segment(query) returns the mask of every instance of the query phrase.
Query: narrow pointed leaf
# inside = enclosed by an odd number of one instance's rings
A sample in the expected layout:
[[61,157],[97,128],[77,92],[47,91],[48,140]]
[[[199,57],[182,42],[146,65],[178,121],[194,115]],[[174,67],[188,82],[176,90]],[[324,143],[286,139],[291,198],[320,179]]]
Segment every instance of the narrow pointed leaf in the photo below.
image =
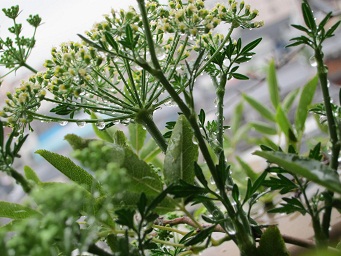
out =
[[197,160],[198,156],[198,147],[193,141],[193,137],[194,135],[190,125],[184,115],[180,115],[176,124],[173,130],[169,143],[165,157],[164,164],[164,175],[166,184],[170,184],[182,180],[190,184],[194,184],[194,179],[195,173],[194,168],[194,164]]
[[286,95],[282,102],[282,106],[284,111],[287,112],[289,111],[297,96],[298,96],[299,88],[298,88],[294,90],[293,90]]
[[311,159],[302,158],[296,155],[292,154],[288,154],[281,152],[260,151],[256,151],[254,154],[262,157],[266,159],[270,162],[276,164],[281,167],[294,174],[300,175],[315,183],[325,187],[330,190],[336,192],[341,193],[341,183],[338,176],[334,170],[319,161]]
[[267,77],[268,89],[269,89],[270,99],[275,109],[276,109],[279,104],[280,100],[279,92],[279,88],[277,80],[276,69],[274,60],[272,60],[269,65]]
[[275,122],[275,114],[269,110],[270,109],[264,106],[264,105],[253,98],[244,94],[243,93],[243,98],[259,113],[265,118],[271,121]]
[[262,38],[259,38],[253,41],[248,44],[242,49],[241,54],[250,52],[252,50],[261,42]]
[[326,33],[325,37],[328,38],[333,36],[335,34],[333,34],[339,25],[340,25],[341,21],[339,21],[333,25]]
[[211,234],[214,230],[215,226],[216,225],[211,226],[202,230],[198,231],[199,233],[197,234],[192,238],[185,242],[185,245],[188,246],[197,244],[202,242],[211,235]]
[[6,218],[17,219],[24,219],[30,217],[34,215],[39,215],[40,213],[33,209],[19,204],[2,201],[0,201],[0,217]]
[[90,192],[95,189],[101,191],[100,184],[86,171],[68,158],[64,156],[44,150],[37,150],[36,153],[40,155],[44,158],[57,169],[67,177],[71,180],[75,182],[83,187]]
[[250,178],[252,182],[256,180],[258,176],[259,175],[255,172],[253,170],[246,162],[239,157],[237,156],[236,158],[241,167],[243,171],[247,176],[248,177]]
[[291,26],[295,28],[304,32],[309,33],[309,30],[306,28],[300,25],[292,24]]
[[28,166],[24,166],[24,171],[26,179],[32,181],[36,184],[40,184],[41,182],[39,178],[34,170]]
[[249,124],[251,128],[253,128],[257,131],[266,135],[276,135],[277,133],[277,129],[263,122],[250,122]]
[[311,9],[307,2],[303,2],[305,3],[302,3],[302,10],[303,16],[305,23],[309,29],[310,28],[313,31],[317,30],[316,29],[316,23]]
[[295,126],[296,130],[299,134],[303,134],[304,130],[305,122],[307,118],[309,107],[312,102],[318,82],[318,76],[316,76],[308,82],[304,87],[301,93],[301,94],[298,106],[296,111],[295,118]]
[[[102,130],[99,129],[96,125],[97,124],[92,124],[93,128],[94,131],[97,136],[101,139],[109,142],[113,142],[113,138],[112,137],[108,132],[106,129]],[[98,119],[96,115],[93,113],[91,113],[91,119]]]
[[297,139],[294,133],[291,125],[287,116],[284,112],[281,106],[279,105],[277,109],[276,118],[277,123],[279,126],[281,130],[286,136],[289,140],[289,141],[296,142],[297,142]]
[[0,148],[2,149],[4,145],[3,146],[4,142],[4,129],[2,121],[0,119]]

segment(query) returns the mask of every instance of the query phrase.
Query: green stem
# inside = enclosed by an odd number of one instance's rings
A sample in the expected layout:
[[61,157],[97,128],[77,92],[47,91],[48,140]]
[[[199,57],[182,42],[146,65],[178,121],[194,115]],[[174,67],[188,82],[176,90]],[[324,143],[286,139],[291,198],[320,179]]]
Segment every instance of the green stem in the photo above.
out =
[[38,71],[29,65],[25,62],[21,64],[20,65],[28,69],[34,73],[36,73],[34,74],[38,73]]
[[[341,146],[338,140],[338,136],[337,131],[338,128],[333,114],[331,102],[331,98],[329,92],[327,75],[328,71],[323,61],[323,57],[322,46],[318,47],[316,43],[315,52],[315,58],[317,62],[317,69],[323,95],[328,125],[331,144],[331,156],[330,167],[336,171],[338,167],[338,160],[340,152],[340,148]],[[327,200],[325,202],[325,210],[323,215],[322,226],[322,231],[327,239],[329,236],[329,230],[331,218],[333,196],[333,192],[329,191]]]
[[165,76],[162,71],[156,55],[154,44],[150,28],[146,10],[144,0],[137,0],[141,14],[146,37],[151,57],[154,68],[151,68],[146,62],[141,66],[156,77],[161,83],[173,99],[180,109],[184,115],[188,120],[192,127],[200,148],[203,156],[214,179],[216,180],[218,179],[214,163],[210,155],[209,151],[205,142],[201,134],[200,129],[197,123],[196,116],[187,106],[180,97],[176,91]]
[[162,134],[156,125],[153,119],[151,114],[147,110],[141,109],[138,113],[136,117],[136,121],[141,124],[146,128],[149,133],[153,138],[162,151],[163,152],[165,153],[167,149],[167,144]]

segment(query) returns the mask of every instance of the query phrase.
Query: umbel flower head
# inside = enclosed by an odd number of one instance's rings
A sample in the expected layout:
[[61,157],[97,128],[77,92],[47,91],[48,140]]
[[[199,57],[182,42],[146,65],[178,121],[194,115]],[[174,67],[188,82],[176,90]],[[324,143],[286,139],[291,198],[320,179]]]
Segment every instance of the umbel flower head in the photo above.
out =
[[7,98],[5,101],[5,105],[0,112],[0,117],[8,118],[7,119],[8,124],[12,127],[16,127],[17,129],[22,131],[33,119],[33,113],[39,109],[41,102],[44,98],[46,94],[46,90],[43,87],[44,81],[42,72],[37,74],[38,75],[33,76],[26,81],[22,81],[20,87],[16,89],[13,94],[7,92]]
[[[8,123],[25,127],[32,119],[49,120],[57,121],[63,119],[76,122],[75,115],[80,112],[104,114],[104,121],[107,126],[112,125],[117,122],[139,121],[141,114],[151,115],[155,110],[170,102],[170,97],[164,93],[164,88],[151,72],[143,68],[151,65],[150,52],[141,16],[134,8],[130,7],[126,10],[112,11],[110,15],[105,15],[105,20],[94,25],[92,29],[86,33],[89,39],[84,38],[82,43],[72,42],[64,43],[52,49],[50,59],[45,62],[46,72],[37,74],[22,84],[13,95],[9,95],[5,106],[0,115],[8,118]],[[163,5],[155,0],[151,0],[145,3],[156,54],[163,73],[178,93],[183,92],[191,79],[191,75],[188,68],[199,50],[207,51],[206,56],[213,53],[205,44],[214,44],[214,48],[219,49],[219,44],[225,44],[225,36],[217,34],[212,37],[215,28],[221,23],[229,23],[232,28],[238,27],[249,28],[262,26],[260,22],[253,21],[259,12],[253,11],[243,1],[239,3],[233,0],[228,1],[228,5],[218,4],[213,9],[206,9],[204,1],[189,0],[185,4],[180,0],[169,1],[167,5]],[[42,100],[53,102],[59,105],[50,111],[61,116],[57,118],[37,113]],[[50,97],[45,96],[45,91],[49,91],[54,96]],[[90,122],[95,122],[90,120],[84,120]]]

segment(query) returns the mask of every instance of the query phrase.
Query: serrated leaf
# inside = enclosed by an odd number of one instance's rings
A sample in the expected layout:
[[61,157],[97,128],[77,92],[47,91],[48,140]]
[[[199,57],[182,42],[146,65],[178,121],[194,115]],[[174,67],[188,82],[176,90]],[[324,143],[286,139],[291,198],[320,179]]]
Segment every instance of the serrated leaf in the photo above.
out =
[[277,134],[277,130],[273,127],[263,122],[250,122],[249,124],[251,128],[253,128],[257,131],[264,134],[269,135],[275,135]]
[[134,123],[132,123],[128,125],[129,133],[130,144],[131,144],[133,149],[135,149],[137,153],[140,151],[144,144],[146,138],[147,132],[143,127],[141,124]]
[[291,125],[287,116],[280,105],[279,104],[277,108],[276,119],[277,123],[279,126],[281,130],[286,136],[289,141],[293,142],[297,142],[297,139],[294,133]]
[[182,180],[190,184],[194,184],[194,178],[195,174],[194,169],[194,162],[196,162],[198,157],[198,147],[193,141],[193,137],[194,135],[190,125],[184,115],[180,115],[173,130],[166,153],[164,163],[164,177],[166,184],[170,184]]
[[275,114],[269,110],[270,109],[264,106],[264,105],[253,98],[244,94],[243,93],[243,98],[259,113],[265,118],[271,121],[275,122]]
[[75,134],[67,134],[64,138],[71,146],[74,150],[81,149],[83,149],[87,147],[89,143],[90,142],[94,140],[85,139]]
[[28,166],[24,166],[24,171],[26,179],[32,181],[36,184],[40,184],[41,182],[35,171],[30,167]]
[[277,108],[280,102],[279,89],[277,78],[276,69],[274,60],[271,60],[269,64],[267,78],[268,89],[269,91],[270,99],[275,109]]
[[312,102],[318,82],[318,76],[316,75],[304,86],[300,97],[299,104],[298,104],[295,116],[295,128],[299,135],[303,134],[306,120],[308,115],[309,107]]
[[35,215],[40,215],[40,213],[33,209],[19,204],[2,201],[0,201],[0,217],[14,219],[23,219],[28,218]]
[[101,192],[101,187],[99,183],[86,171],[68,158],[64,156],[45,150],[37,150],[35,153],[39,154],[44,158],[58,170],[71,180],[75,182],[86,189],[87,191],[92,192],[94,189]]
[[285,243],[283,239],[277,226],[269,226],[262,235],[259,243],[259,247],[257,248],[258,254],[258,255],[275,256],[289,256],[289,254],[285,246]]
[[309,180],[327,188],[328,189],[335,192],[341,193],[341,184],[338,176],[334,170],[322,163],[316,160],[303,158],[296,155],[290,154],[286,154],[281,152],[257,151],[253,154],[260,156],[294,174],[301,175]]
[[127,170],[127,174],[128,174],[133,183],[129,188],[133,191],[139,192],[143,192],[147,194],[156,194],[160,193],[163,189],[163,185],[160,178],[156,172],[152,170],[152,168],[145,162],[139,159],[137,155],[133,151],[127,147],[125,147],[125,158],[123,163],[121,167],[123,167]]

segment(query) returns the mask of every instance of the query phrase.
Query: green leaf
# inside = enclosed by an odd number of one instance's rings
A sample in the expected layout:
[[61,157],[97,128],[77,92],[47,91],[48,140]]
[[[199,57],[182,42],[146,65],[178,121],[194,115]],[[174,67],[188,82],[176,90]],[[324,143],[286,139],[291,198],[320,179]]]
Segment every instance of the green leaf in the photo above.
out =
[[299,88],[298,87],[297,89],[290,91],[283,100],[282,103],[283,110],[286,112],[289,112],[290,109],[295,100],[298,95],[299,91]]
[[104,37],[105,35],[106,40],[109,44],[110,45],[114,48],[115,51],[118,52],[118,45],[109,32],[104,32]]
[[129,177],[132,181],[132,183],[129,187],[130,190],[138,192],[143,192],[147,195],[154,194],[159,194],[163,189],[163,185],[160,178],[156,172],[145,162],[139,159],[137,155],[133,151],[127,147],[125,147],[125,156],[124,161],[121,167],[125,168]]
[[234,73],[230,74],[236,79],[241,80],[249,80],[249,77],[246,76],[242,74],[238,73]]
[[303,158],[296,155],[290,154],[286,154],[282,152],[256,151],[254,154],[262,157],[268,160],[269,162],[274,163],[288,171],[294,174],[300,175],[306,178],[311,181],[323,186],[332,191],[337,192],[341,194],[341,184],[338,176],[334,170],[322,163],[316,160]]
[[293,198],[283,198],[283,200],[287,203],[281,203],[282,206],[268,211],[270,213],[283,213],[290,214],[295,212],[299,212],[303,215],[305,215],[307,212],[302,203],[296,198],[292,197]]
[[258,112],[265,118],[271,121],[275,122],[275,117],[274,113],[269,110],[270,109],[264,106],[264,105],[253,98],[248,96],[245,94],[243,94],[243,98]]
[[173,130],[166,153],[164,163],[164,176],[166,184],[170,184],[182,180],[190,184],[194,184],[194,178],[195,174],[194,169],[194,162],[196,162],[198,157],[198,146],[193,141],[193,137],[194,135],[190,125],[184,115],[180,115]]
[[318,82],[318,76],[316,75],[303,87],[298,105],[295,116],[295,127],[298,134],[303,134],[304,130],[305,122],[307,118],[309,107],[312,102]]
[[294,190],[298,188],[296,184],[287,178],[283,175],[279,173],[277,175],[279,179],[272,177],[271,176],[269,180],[265,180],[263,183],[264,186],[272,188],[270,189],[272,190],[280,190],[280,194],[285,194]]
[[196,231],[199,232],[199,233],[195,235],[195,236],[184,243],[187,246],[189,246],[197,244],[202,242],[211,235],[214,230],[215,226],[214,224],[213,226],[211,226],[202,230]]
[[266,230],[262,235],[259,243],[259,247],[257,248],[258,252],[258,255],[275,256],[289,256],[289,254],[285,246],[285,243],[283,239],[277,226],[271,226],[266,229]]
[[40,213],[33,209],[19,204],[2,201],[0,201],[0,217],[8,218],[13,219],[23,219],[28,218],[34,215],[40,215]]
[[277,80],[276,69],[274,60],[271,60],[269,64],[267,79],[268,88],[271,101],[276,110],[280,102],[279,89],[278,83]]
[[1,148],[0,152],[2,151],[4,144],[4,129],[2,121],[0,119],[0,148]]
[[64,138],[71,146],[74,150],[81,149],[83,149],[87,147],[89,143],[90,142],[94,140],[85,139],[75,134],[67,134]]
[[300,25],[292,24],[291,26],[295,28],[304,32],[309,33],[309,30],[306,28]]
[[326,33],[325,38],[328,38],[333,36],[335,34],[333,34],[339,25],[340,25],[341,21],[339,21],[333,25]]
[[243,111],[244,107],[243,106],[243,102],[241,101],[242,102],[238,103],[234,110],[233,114],[231,118],[231,130],[233,135],[240,129],[242,117],[243,117]]
[[147,132],[143,127],[141,124],[134,124],[132,123],[128,125],[129,132],[130,138],[129,136],[130,142],[131,146],[132,144],[133,149],[135,149],[137,153],[140,151],[144,144],[146,138]]
[[236,159],[240,165],[242,169],[247,176],[248,177],[252,180],[250,181],[255,181],[257,179],[258,175],[256,172],[254,172],[252,168],[243,160],[238,156],[237,155]]
[[304,20],[307,27],[313,31],[317,30],[316,29],[316,23],[314,18],[313,13],[308,3],[307,2],[303,2],[302,5],[302,11]]
[[34,182],[36,184],[40,184],[41,182],[39,178],[34,170],[28,166],[24,166],[24,171],[26,179],[27,179]]
[[297,142],[297,139],[294,133],[288,118],[287,116],[280,105],[279,104],[277,108],[276,119],[277,123],[279,126],[281,130],[291,142]]
[[[112,143],[114,142],[112,137],[106,129],[102,130],[99,129],[96,125],[97,124],[92,124],[93,128],[94,131],[97,136],[101,139]],[[98,119],[96,115],[92,112],[91,115],[91,119]]]
[[241,54],[244,54],[250,52],[252,50],[261,42],[262,38],[259,38],[253,41],[248,44],[242,49]]
[[250,122],[249,124],[251,128],[253,128],[257,131],[264,134],[269,135],[275,135],[277,134],[277,130],[273,127],[263,122]]
[[57,169],[67,177],[71,180],[75,182],[86,189],[87,191],[92,192],[95,188],[97,191],[101,191],[101,187],[99,183],[86,171],[77,165],[72,161],[68,158],[64,156],[44,150],[37,150],[36,153],[40,155],[44,158]]
[[205,177],[201,168],[197,163],[196,161],[195,163],[195,175],[203,186],[206,188],[208,187],[208,183]]

